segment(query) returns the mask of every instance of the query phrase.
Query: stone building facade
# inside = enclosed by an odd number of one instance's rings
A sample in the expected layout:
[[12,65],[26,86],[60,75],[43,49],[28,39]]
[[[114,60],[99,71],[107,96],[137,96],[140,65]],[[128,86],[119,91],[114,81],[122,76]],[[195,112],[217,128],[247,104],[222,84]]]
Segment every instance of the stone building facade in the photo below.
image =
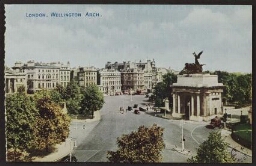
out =
[[46,89],[54,89],[57,85],[58,84],[65,86],[70,82],[70,72],[69,63],[68,61],[67,65],[63,65],[63,63],[58,62],[57,64],[56,62],[50,63],[44,63],[40,62],[40,63],[32,61],[28,61],[28,62],[24,64],[21,62],[16,62],[14,67],[11,68],[17,72],[24,73],[26,76],[28,93],[29,92],[33,93],[39,90]]
[[77,73],[78,83],[78,85],[82,87],[86,87],[90,85],[97,85],[97,69],[94,67],[80,67]]
[[138,68],[131,68],[133,69],[121,70],[121,77],[122,91],[128,91],[133,90],[131,91],[143,90],[144,88],[144,72],[141,70],[136,69]]
[[[132,87],[135,88],[134,86],[135,84],[135,81],[131,81],[139,79],[139,81],[140,82],[136,83],[139,88],[133,89],[133,90],[137,91],[135,90],[151,91],[154,86],[159,82],[162,81],[157,78],[162,77],[159,75],[163,73],[158,71],[155,65],[155,61],[148,60],[145,62],[140,61],[138,62],[129,62],[131,61],[120,63],[116,62],[112,64],[111,62],[107,62],[105,66],[106,69],[114,69],[120,71],[122,76],[121,75],[121,80],[122,84],[124,83],[123,87],[122,85],[122,90],[126,90]],[[131,72],[138,72],[138,70],[140,74],[139,75],[133,74],[131,74]],[[143,78],[141,78],[141,74],[143,73]],[[143,86],[142,87],[141,82],[143,82]],[[131,78],[134,76],[136,78]],[[127,73],[129,73],[130,71],[130,74]]]
[[121,94],[121,73],[118,71],[114,69],[100,69],[102,70],[98,70],[98,75],[97,73],[98,79],[98,84],[99,88],[104,94],[111,95]]
[[222,100],[222,93],[224,87],[222,83],[218,83],[218,79],[217,75],[203,74],[185,74],[183,75],[178,75],[177,82],[172,85],[173,93],[173,105],[172,116],[181,118],[182,117],[188,120],[201,121],[207,121],[212,118],[218,115],[223,115]]
[[16,72],[8,68],[6,68],[5,71],[5,93],[7,94],[12,93],[16,93],[17,91],[20,86],[24,86],[26,90],[27,88],[27,83],[26,74],[24,73]]

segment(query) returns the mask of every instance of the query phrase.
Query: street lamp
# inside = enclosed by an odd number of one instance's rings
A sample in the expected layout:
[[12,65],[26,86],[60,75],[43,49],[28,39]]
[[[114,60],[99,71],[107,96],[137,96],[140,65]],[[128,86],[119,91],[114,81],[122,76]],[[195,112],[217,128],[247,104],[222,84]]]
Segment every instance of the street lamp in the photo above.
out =
[[185,138],[184,140],[183,128],[184,120],[182,118],[181,122],[182,134],[181,138],[182,142],[182,147],[181,151],[183,152],[184,150],[184,146]]
[[72,162],[72,152],[74,147],[78,147],[76,145],[76,140],[73,140],[71,136],[70,141],[70,151],[69,155],[70,159],[70,162]]
[[132,88],[130,89],[131,97],[131,101],[133,101],[132,98]]
[[190,118],[190,102],[187,103],[189,104],[187,104],[189,108],[189,120]]

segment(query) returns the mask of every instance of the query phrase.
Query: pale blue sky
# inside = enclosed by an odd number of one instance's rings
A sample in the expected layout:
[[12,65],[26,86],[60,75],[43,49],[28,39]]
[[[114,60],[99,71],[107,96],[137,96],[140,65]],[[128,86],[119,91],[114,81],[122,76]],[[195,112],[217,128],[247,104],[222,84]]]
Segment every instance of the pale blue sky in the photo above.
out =
[[[146,59],[155,59],[157,67],[170,67],[175,70],[181,70],[185,63],[193,63],[194,59],[193,52],[204,51],[199,62],[205,64],[204,70],[222,70],[232,72],[252,72],[252,10],[251,6],[213,5],[109,5],[5,5],[6,11],[6,19],[5,48],[6,53],[5,61],[7,66],[12,67],[15,61],[21,61],[25,62],[31,60],[46,62],[58,61],[65,62],[70,61],[72,67],[91,65],[102,69],[107,61],[113,62],[132,61],[146,61]],[[101,17],[89,18],[84,17],[72,18],[51,18],[50,12],[79,12],[84,15],[88,12],[95,12],[100,13]],[[40,13],[47,13],[49,17],[43,18],[30,18],[26,17],[26,13]]]

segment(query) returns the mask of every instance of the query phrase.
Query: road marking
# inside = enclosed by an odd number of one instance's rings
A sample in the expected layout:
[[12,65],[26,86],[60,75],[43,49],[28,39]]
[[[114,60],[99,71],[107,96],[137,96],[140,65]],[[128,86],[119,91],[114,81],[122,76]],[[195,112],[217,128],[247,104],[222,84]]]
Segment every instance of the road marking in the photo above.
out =
[[196,128],[206,125],[204,124],[205,125],[200,125],[195,127],[191,132],[191,136],[194,141],[198,144],[201,144],[193,137],[193,133]]
[[86,160],[83,162],[85,162],[89,160],[93,157],[100,151],[102,150],[96,150],[96,152],[90,157]]

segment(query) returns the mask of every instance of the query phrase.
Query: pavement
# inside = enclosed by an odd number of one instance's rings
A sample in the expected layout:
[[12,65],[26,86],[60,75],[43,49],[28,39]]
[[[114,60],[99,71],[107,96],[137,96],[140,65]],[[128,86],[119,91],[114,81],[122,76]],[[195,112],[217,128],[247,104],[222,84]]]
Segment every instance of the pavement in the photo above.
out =
[[[64,142],[63,142],[60,144],[56,145],[56,150],[52,153],[46,156],[42,157],[37,157],[32,160],[35,162],[56,162],[62,158],[68,155],[69,155],[72,150],[74,146],[74,144],[72,143],[70,138],[69,138]],[[100,121],[101,118],[100,111],[95,111],[94,114],[94,118],[92,119],[87,119],[83,120],[77,119],[73,119],[72,118],[71,123],[76,122],[91,123],[96,121]],[[94,126],[95,128],[95,125]]]
[[252,157],[252,150],[245,147],[234,141],[231,136],[231,131],[230,131],[226,129],[222,129],[221,132],[222,137],[223,137],[225,142],[229,143],[229,147],[234,149],[248,156]]

